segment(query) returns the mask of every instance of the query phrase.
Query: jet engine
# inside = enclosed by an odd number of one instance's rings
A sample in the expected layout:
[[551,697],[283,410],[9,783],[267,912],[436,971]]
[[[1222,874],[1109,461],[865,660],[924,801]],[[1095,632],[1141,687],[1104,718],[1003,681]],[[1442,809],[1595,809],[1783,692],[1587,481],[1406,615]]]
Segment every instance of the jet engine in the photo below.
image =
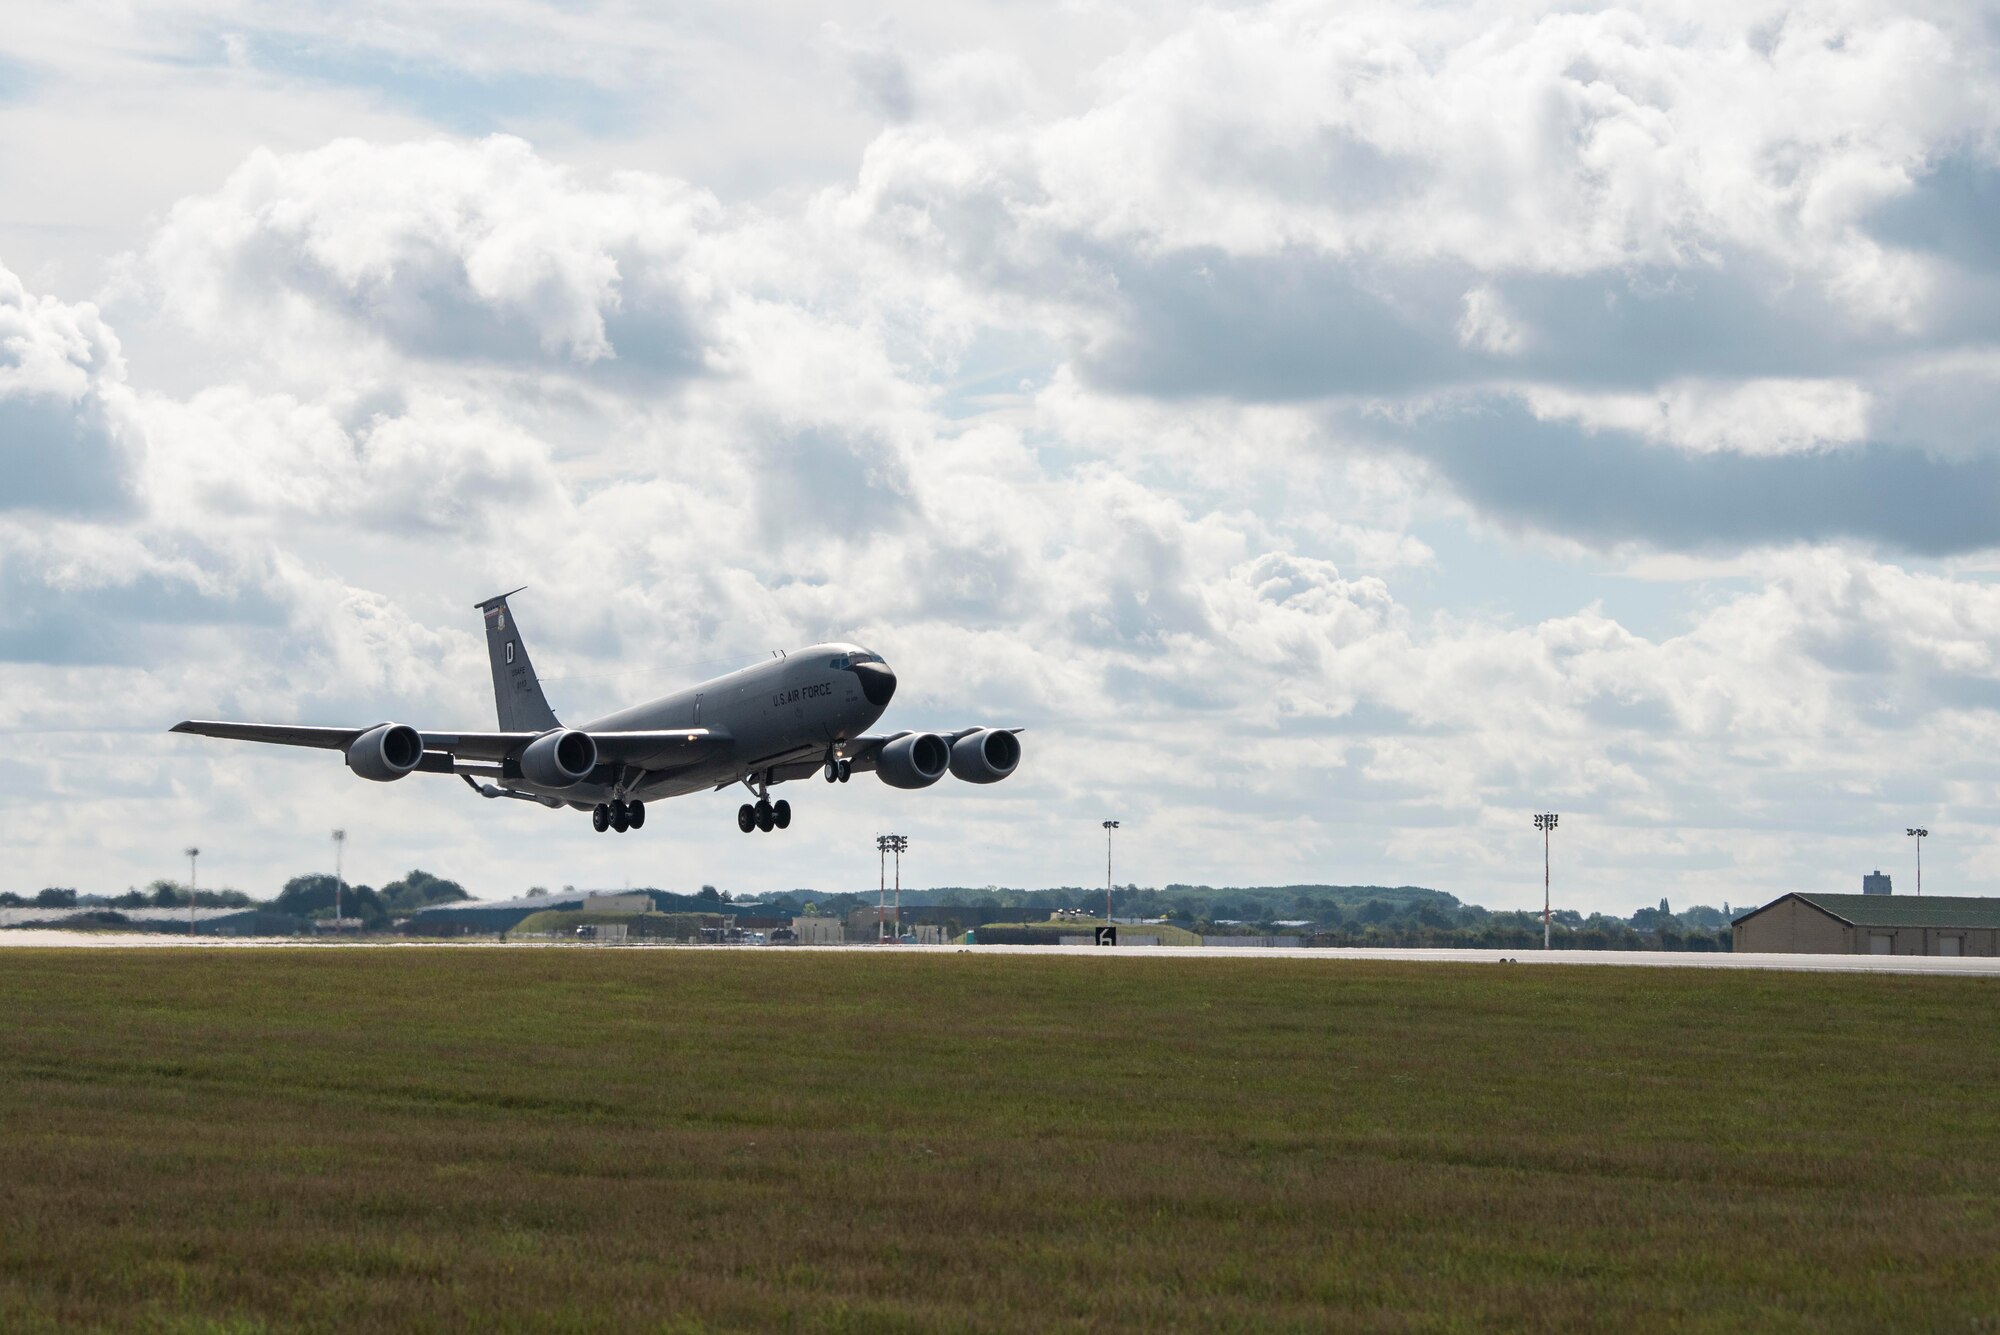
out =
[[998,782],[1013,773],[1021,758],[1021,747],[1017,736],[1011,731],[1000,729],[984,729],[963,736],[951,745],[949,767],[954,776],[963,781],[982,784]]
[[408,725],[385,723],[361,734],[346,749],[345,762],[354,774],[371,781],[386,782],[398,780],[416,768],[425,752],[421,735]]
[[592,738],[583,731],[558,729],[539,736],[525,748],[520,757],[521,775],[530,783],[547,788],[562,788],[572,786],[587,777],[597,766],[597,748]]
[[918,789],[930,786],[941,778],[951,763],[950,751],[944,739],[933,733],[910,733],[894,739],[883,746],[877,760],[876,771],[885,784],[904,789]]

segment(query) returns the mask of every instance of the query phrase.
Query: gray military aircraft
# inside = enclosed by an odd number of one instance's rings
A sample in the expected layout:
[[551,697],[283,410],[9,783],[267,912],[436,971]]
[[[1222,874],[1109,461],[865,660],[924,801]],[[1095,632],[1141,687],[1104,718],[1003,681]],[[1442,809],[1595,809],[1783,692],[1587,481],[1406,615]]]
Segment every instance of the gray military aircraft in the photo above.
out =
[[946,734],[923,732],[868,733],[893,698],[898,679],[882,657],[852,643],[825,643],[774,658],[574,728],[561,726],[549,707],[507,603],[519,590],[482,602],[500,730],[493,732],[425,732],[396,722],[350,728],[189,720],[174,726],[177,733],[343,751],[348,768],[365,779],[389,783],[414,772],[457,774],[481,796],[514,798],[591,812],[594,829],[623,831],[644,826],[647,801],[742,784],[757,796],[736,813],[741,831],[784,829],[792,822],[790,803],[768,798],[772,785],[821,773],[830,784],[870,770],[894,788],[925,789],[948,772],[970,783],[995,783],[1014,773],[1022,754],[1017,729],[970,728]]

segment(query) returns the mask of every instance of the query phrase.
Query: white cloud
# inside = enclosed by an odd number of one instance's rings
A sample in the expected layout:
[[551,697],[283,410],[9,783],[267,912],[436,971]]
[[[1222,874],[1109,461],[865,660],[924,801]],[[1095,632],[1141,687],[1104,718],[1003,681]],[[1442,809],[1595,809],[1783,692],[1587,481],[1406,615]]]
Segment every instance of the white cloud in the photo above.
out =
[[[884,28],[798,16],[780,66],[858,82],[867,96],[803,130],[867,148],[750,199],[690,170],[692,134],[473,136],[370,119],[367,139],[319,133],[188,165],[152,223],[121,207],[109,225],[140,236],[99,312],[0,277],[0,400],[41,412],[40,457],[108,460],[84,491],[15,492],[0,525],[0,724],[36,739],[33,781],[8,788],[5,851],[20,875],[111,888],[160,873],[184,835],[231,852],[249,889],[304,868],[298,829],[348,824],[367,880],[428,863],[483,888],[660,880],[659,838],[687,877],[743,889],[865,880],[851,831],[891,820],[917,837],[924,881],[1051,883],[1084,878],[1099,807],[1128,816],[1130,873],[1145,881],[1427,881],[1489,903],[1525,902],[1529,809],[1557,807],[1580,869],[1570,900],[1606,908],[1844,883],[1906,809],[1963,829],[1962,877],[1988,852],[2000,613],[1989,586],[1893,554],[1991,545],[1989,364],[1975,237],[1882,221],[1888,203],[1928,199],[1952,153],[1975,204],[1994,116],[1992,41],[1951,13],[1709,7],[1588,12],[1287,4],[1089,19],[1042,34],[973,12],[901,16]],[[529,582],[517,607],[560,712],[574,719],[814,638],[861,638],[899,666],[898,726],[1029,723],[1024,774],[993,791],[797,793],[803,819],[784,841],[742,841],[719,798],[676,802],[619,844],[549,812],[473,802],[454,784],[357,785],[329,758],[194,744],[156,731],[184,713],[470,725],[490,716],[472,599]],[[504,6],[485,42],[464,10],[410,21],[413,72],[584,80],[618,38],[589,15]],[[270,32],[328,36],[323,20],[287,9],[238,43],[226,81],[299,86],[410,113],[421,90],[282,68]],[[637,22],[602,83],[622,96],[700,53],[666,20]],[[714,97],[690,119],[762,143],[754,98]],[[381,53],[395,33],[374,13],[324,50]],[[1592,545],[1649,580],[1597,581]]]

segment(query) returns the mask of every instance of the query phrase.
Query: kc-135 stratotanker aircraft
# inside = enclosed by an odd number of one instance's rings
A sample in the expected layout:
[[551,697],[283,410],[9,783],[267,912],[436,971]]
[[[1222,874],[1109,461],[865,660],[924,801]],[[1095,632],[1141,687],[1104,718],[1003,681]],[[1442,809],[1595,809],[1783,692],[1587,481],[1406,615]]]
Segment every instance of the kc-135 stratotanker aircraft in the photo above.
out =
[[171,730],[205,736],[343,751],[348,768],[365,779],[388,783],[414,772],[456,774],[484,798],[508,797],[591,811],[594,829],[623,831],[644,825],[647,801],[743,783],[758,799],[739,808],[736,820],[741,831],[784,829],[792,821],[789,802],[769,800],[769,786],[822,772],[827,782],[847,782],[854,771],[873,771],[891,787],[926,788],[949,772],[968,783],[994,783],[1014,773],[1022,754],[1016,728],[970,728],[946,734],[920,732],[868,733],[895,695],[897,677],[879,655],[853,644],[827,643],[786,654],[571,729],[560,724],[549,707],[507,603],[519,589],[476,605],[484,615],[500,730],[495,732],[427,732],[396,722],[353,728],[185,720]]

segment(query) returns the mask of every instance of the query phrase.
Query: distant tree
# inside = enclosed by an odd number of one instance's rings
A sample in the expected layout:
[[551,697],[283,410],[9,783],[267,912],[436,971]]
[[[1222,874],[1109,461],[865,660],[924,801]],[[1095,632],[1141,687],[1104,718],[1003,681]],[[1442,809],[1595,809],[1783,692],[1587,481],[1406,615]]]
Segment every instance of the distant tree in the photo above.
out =
[[77,900],[77,891],[72,888],[51,887],[41,890],[37,895],[34,902],[36,907],[75,907]]
[[530,898],[545,897],[550,893],[546,887],[538,886],[533,886],[528,889],[525,896]]
[[695,898],[706,903],[718,903],[723,902],[723,897],[715,886],[704,884]]
[[335,899],[335,879],[331,874],[316,873],[295,877],[288,881],[273,902],[275,911],[305,917],[322,909],[331,910]]
[[185,905],[188,901],[186,891],[174,882],[166,880],[157,880],[148,885],[147,900],[153,907],[173,907]]
[[456,882],[440,878],[421,870],[412,870],[400,879],[384,886],[379,892],[388,910],[409,912],[429,905],[467,900],[472,897]]
[[[273,910],[301,917],[328,919],[333,918],[335,903],[335,877],[320,873],[291,878],[273,902]],[[370,927],[381,925],[388,918],[388,909],[379,893],[367,885],[347,885],[340,891],[340,909],[345,917],[361,919],[364,925]]]
[[24,906],[29,902],[20,895],[13,892],[0,892],[0,907],[13,907]]

